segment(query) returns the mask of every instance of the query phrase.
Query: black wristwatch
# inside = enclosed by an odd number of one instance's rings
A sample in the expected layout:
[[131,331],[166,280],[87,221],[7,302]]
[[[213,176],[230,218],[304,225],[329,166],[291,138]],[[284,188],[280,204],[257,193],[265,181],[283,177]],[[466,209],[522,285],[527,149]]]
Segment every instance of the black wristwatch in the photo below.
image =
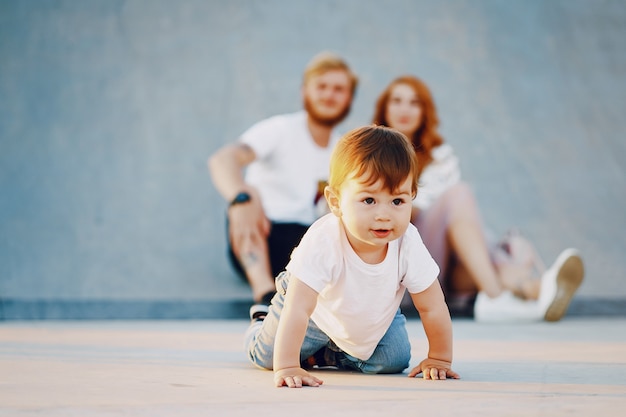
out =
[[239,192],[235,197],[229,204],[229,207],[231,207],[238,204],[248,203],[251,199],[251,198],[250,194],[246,192]]

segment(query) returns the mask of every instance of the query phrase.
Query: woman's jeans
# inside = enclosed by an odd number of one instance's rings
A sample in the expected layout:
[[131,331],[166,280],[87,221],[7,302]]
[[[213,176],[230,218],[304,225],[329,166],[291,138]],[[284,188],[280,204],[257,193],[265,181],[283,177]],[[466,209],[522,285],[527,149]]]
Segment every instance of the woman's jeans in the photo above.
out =
[[[388,330],[379,343],[371,357],[366,360],[356,358],[340,350],[328,336],[318,328],[312,320],[309,321],[305,337],[301,349],[300,360],[303,364],[306,359],[321,351],[325,361],[324,365],[333,366],[340,369],[355,370],[370,374],[383,373],[400,373],[409,366],[411,348],[406,328],[406,317],[398,310]],[[289,281],[289,272],[282,272],[276,279],[277,292],[271,302],[268,313],[264,320],[252,322],[245,336],[245,347],[250,361],[259,367],[267,369],[273,369],[273,348],[279,320],[284,304],[284,300]]]

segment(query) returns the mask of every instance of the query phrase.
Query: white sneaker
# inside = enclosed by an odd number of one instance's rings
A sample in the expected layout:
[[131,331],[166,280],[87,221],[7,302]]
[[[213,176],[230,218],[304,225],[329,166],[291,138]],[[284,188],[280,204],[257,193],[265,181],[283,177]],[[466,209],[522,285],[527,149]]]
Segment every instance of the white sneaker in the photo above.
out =
[[251,322],[252,321],[260,320],[261,322],[267,315],[269,311],[269,306],[264,304],[255,304],[250,307],[249,314]]
[[541,286],[539,298],[539,303],[543,312],[544,319],[547,321],[558,321],[564,316],[575,293],[584,279],[584,265],[582,259],[578,250],[570,248],[563,251],[557,258],[554,263],[542,276]]
[[483,292],[478,292],[474,306],[474,320],[479,322],[492,323],[523,323],[541,321],[543,317],[544,310],[540,309],[540,304],[535,300],[523,300],[515,296],[509,291],[504,291],[499,297],[491,298]]

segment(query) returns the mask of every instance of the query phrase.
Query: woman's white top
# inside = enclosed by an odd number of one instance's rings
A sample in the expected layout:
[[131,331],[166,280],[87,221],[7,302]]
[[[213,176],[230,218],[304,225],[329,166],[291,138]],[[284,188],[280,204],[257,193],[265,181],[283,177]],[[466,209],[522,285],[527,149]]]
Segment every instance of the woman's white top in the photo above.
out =
[[451,187],[459,182],[461,178],[460,168],[458,158],[455,154],[453,148],[448,144],[443,144],[433,149],[432,153],[433,161],[425,168],[420,177],[418,187],[418,191],[416,197],[413,201],[413,205],[422,210],[426,210],[446,191]]

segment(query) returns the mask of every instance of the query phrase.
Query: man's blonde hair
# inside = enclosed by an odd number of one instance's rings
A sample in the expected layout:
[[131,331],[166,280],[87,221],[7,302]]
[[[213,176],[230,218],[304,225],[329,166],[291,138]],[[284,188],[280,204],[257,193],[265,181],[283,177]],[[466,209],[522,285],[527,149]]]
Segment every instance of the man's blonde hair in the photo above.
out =
[[351,93],[354,94],[358,84],[358,77],[350,68],[346,61],[337,54],[327,51],[323,51],[312,58],[305,68],[303,79],[303,83],[306,84],[311,78],[333,70],[341,70],[347,73],[351,82]]

